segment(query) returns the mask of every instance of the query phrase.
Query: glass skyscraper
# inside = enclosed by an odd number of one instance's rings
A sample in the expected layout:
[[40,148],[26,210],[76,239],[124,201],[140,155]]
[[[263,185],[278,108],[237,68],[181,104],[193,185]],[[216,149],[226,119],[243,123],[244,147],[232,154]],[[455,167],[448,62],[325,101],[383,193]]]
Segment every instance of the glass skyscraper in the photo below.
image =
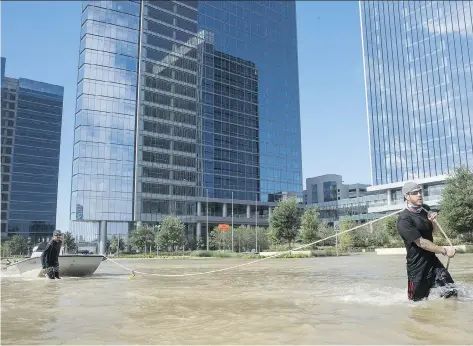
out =
[[60,146],[63,102],[63,87],[22,78],[16,79],[5,77],[2,86],[2,103],[1,108],[2,122],[1,126],[2,136],[2,224],[2,237],[10,236],[16,234],[30,238],[32,243],[51,237],[56,225],[56,215]]
[[131,221],[155,223],[170,214],[179,215],[188,225],[189,234],[204,236],[200,225],[208,214],[212,223],[228,222],[231,213],[229,204],[233,197],[235,222],[251,224],[256,211],[264,225],[278,195],[302,195],[302,180],[296,21],[294,1],[84,1],[83,5],[74,147],[71,207],[71,221],[92,221],[101,227],[126,229]]
[[473,169],[473,26],[473,3],[469,1],[359,1],[364,58],[372,179],[374,185],[393,183],[409,180],[433,177],[452,173],[455,168],[463,164]]

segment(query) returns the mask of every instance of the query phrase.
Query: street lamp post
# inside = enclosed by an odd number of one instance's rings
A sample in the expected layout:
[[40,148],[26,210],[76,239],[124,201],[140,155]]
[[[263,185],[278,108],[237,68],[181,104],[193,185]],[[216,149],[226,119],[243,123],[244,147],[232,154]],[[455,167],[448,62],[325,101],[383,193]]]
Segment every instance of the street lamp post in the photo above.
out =
[[[158,239],[158,235],[160,231],[161,225],[160,223],[157,227],[157,230],[156,239]],[[156,243],[157,247],[157,257],[159,257],[159,242]]]
[[256,196],[255,215],[255,220],[256,228],[255,226],[256,238],[256,252],[258,252],[258,195],[256,192]]
[[232,227],[231,225],[232,229],[232,252],[234,252],[234,223],[233,206],[233,190],[232,192],[232,211],[231,209],[232,215]]
[[207,193],[205,194],[207,195],[206,198],[206,246],[208,252],[209,250],[209,226],[208,221],[209,223],[208,216],[208,187],[206,190]]

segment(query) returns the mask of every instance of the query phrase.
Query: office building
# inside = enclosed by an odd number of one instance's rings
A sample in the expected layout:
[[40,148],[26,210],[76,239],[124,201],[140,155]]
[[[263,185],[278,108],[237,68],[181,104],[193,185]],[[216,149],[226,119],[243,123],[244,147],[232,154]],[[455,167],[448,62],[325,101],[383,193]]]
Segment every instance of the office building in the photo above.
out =
[[306,179],[306,188],[303,192],[304,204],[306,208],[313,206],[317,206],[320,220],[328,224],[337,226],[340,220],[353,220],[359,222],[364,222],[379,217],[379,214],[369,214],[368,210],[370,206],[384,205],[385,196],[378,193],[371,193],[367,191],[369,185],[360,183],[350,184],[345,184],[341,175],[333,174],[327,174]]
[[[2,151],[1,155],[2,187],[1,231],[3,238],[17,234],[26,237],[33,243],[50,237],[55,228],[61,131],[63,100],[63,87],[22,78],[17,79],[4,77],[1,91],[2,95],[1,114]],[[2,75],[5,62],[2,60]]]
[[1,83],[0,85],[3,86],[3,83],[5,75],[5,69],[6,59],[3,57],[1,57],[0,60],[0,72],[1,80],[0,78]]
[[448,174],[461,165],[473,168],[473,43],[470,38],[473,34],[472,19],[473,3],[468,1],[359,1],[363,50],[370,149],[372,184],[392,193],[400,189],[403,181],[416,180],[426,185],[440,185]]
[[324,175],[308,178],[306,180],[306,188],[303,192],[304,204],[309,205],[340,200],[350,198],[355,198],[366,194],[366,190],[369,185],[360,183],[352,184],[345,184],[341,175],[333,174]]
[[83,4],[76,114],[71,204],[72,229],[84,229],[84,223],[88,223],[95,239],[100,238],[103,245],[107,235],[127,232],[141,223],[152,224],[159,223],[165,215],[178,215],[186,223],[188,235],[205,238],[208,229],[220,223],[267,225],[271,209],[279,197],[287,195],[302,197],[302,181],[296,21],[294,1],[87,1]]

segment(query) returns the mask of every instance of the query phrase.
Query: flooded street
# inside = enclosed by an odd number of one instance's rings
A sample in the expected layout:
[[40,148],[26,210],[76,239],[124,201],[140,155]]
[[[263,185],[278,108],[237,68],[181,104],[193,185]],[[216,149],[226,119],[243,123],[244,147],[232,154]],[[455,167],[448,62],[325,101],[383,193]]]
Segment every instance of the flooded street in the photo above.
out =
[[[125,271],[109,261],[103,261],[94,277],[85,278],[65,278],[60,281],[49,281],[39,278],[20,278],[16,275],[2,273],[1,322],[1,344],[290,344],[473,344],[473,255],[458,255],[451,260],[451,274],[460,287],[459,299],[437,300],[434,293],[429,301],[413,303],[407,301],[405,263],[405,256],[380,256],[367,254],[335,258],[287,259],[272,259],[236,269],[207,275],[190,277],[160,277],[137,274],[132,280]],[[121,259],[119,263],[143,272],[167,274],[175,274],[223,268],[245,262],[239,259],[166,260],[147,259],[138,260]]]

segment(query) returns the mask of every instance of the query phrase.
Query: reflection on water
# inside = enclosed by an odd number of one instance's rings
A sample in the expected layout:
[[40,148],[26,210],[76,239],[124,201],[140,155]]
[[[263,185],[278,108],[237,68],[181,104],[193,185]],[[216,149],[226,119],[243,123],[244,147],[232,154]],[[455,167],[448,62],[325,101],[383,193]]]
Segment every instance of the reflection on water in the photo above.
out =
[[[130,281],[129,274],[109,261],[103,262],[94,276],[86,278],[65,278],[60,281],[50,281],[40,278],[24,278],[14,274],[2,273],[1,344],[326,344],[473,344],[473,255],[459,255],[451,261],[451,272],[460,289],[458,299],[440,300],[434,292],[429,300],[417,303],[408,302],[406,292],[405,260],[403,256],[379,256],[367,254],[356,256],[332,258],[296,259],[272,259],[230,271],[195,277],[171,278],[138,275]],[[240,263],[244,260],[217,259],[213,260],[152,260],[119,260],[125,265],[144,272],[171,274],[218,269]]]

